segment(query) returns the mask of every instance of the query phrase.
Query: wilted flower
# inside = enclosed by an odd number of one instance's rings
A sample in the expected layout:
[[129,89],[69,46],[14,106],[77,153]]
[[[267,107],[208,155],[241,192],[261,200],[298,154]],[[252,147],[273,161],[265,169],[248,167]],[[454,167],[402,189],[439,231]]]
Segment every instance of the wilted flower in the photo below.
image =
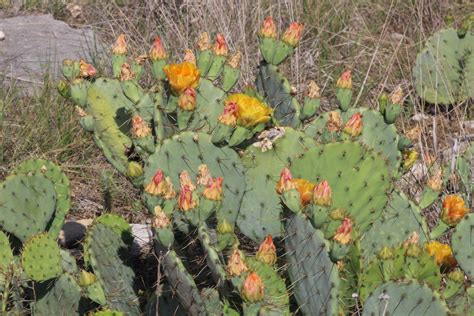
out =
[[227,267],[227,272],[228,272],[230,276],[241,276],[242,274],[243,273],[248,271],[248,268],[245,263],[243,259],[244,259],[242,253],[238,249],[234,249],[231,254],[229,258],[229,261]]
[[209,183],[205,189],[204,188],[203,195],[204,197],[209,200],[218,201],[222,199],[222,197],[223,191],[222,186],[224,179],[221,177],[216,177],[218,178],[213,178],[211,183]]
[[123,63],[121,67],[121,69],[119,79],[120,81],[124,81],[131,80],[135,78],[135,74],[133,71],[131,66],[127,63]]
[[230,67],[235,68],[233,69],[241,67],[240,66],[241,59],[242,55],[240,52],[241,51],[236,51],[229,59],[228,63]]
[[169,177],[166,177],[164,181],[164,183],[162,195],[164,199],[168,200],[172,199],[176,196],[176,192],[174,190],[173,185]]
[[271,234],[267,235],[265,239],[260,246],[258,251],[256,255],[256,259],[267,264],[272,265],[276,262],[277,258],[276,252],[276,248],[273,242],[272,238]]
[[443,183],[443,173],[442,169],[439,169],[435,171],[434,175],[427,179],[427,186],[433,190],[436,191],[441,191],[441,190]]
[[313,196],[313,202],[318,205],[321,206],[330,206],[332,202],[332,190],[329,184],[326,180],[325,180],[318,184],[314,187]]
[[238,107],[236,103],[234,102],[227,102],[225,105],[224,109],[224,113],[220,115],[218,119],[220,123],[230,126],[235,126],[237,122],[237,117]]
[[75,108],[75,110],[78,115],[78,116],[83,117],[87,116],[87,112],[84,111],[80,106],[76,105]]
[[211,47],[210,43],[209,34],[206,32],[204,32],[200,34],[198,40],[196,44],[197,48],[201,51],[210,49]]
[[453,266],[457,263],[453,255],[452,250],[450,246],[446,244],[443,244],[437,241],[432,241],[426,244],[426,249],[429,255],[434,257],[438,265],[443,266]]
[[225,107],[234,102],[237,108],[236,114],[237,124],[244,127],[252,127],[261,123],[265,123],[269,121],[272,113],[272,109],[262,102],[256,98],[240,93],[236,93],[238,94],[233,94],[228,97],[225,102]]
[[162,60],[167,58],[166,50],[165,49],[163,45],[160,37],[156,37],[153,43],[149,53],[149,58],[153,61]]
[[97,72],[95,68],[93,66],[82,59],[80,61],[80,76],[83,78],[93,77],[95,76]]
[[320,89],[316,82],[312,80],[310,80],[307,85],[307,90],[306,94],[309,98],[313,99],[320,98]]
[[183,62],[187,62],[191,63],[196,64],[196,58],[192,50],[190,49],[185,49],[185,53],[184,55]]
[[193,197],[193,192],[188,185],[181,185],[180,196],[179,194],[178,204],[179,208],[183,211],[187,211],[197,207],[198,203],[197,202]]
[[276,186],[276,190],[278,194],[282,194],[284,192],[294,189],[296,189],[296,184],[292,182],[292,177],[291,173],[289,169],[285,167],[281,172],[279,181],[278,181]]
[[125,37],[125,34],[120,34],[117,38],[115,43],[113,44],[112,49],[113,54],[118,55],[126,55],[127,53],[127,45]]
[[200,72],[197,68],[195,64],[187,62],[182,62],[184,63],[166,65],[163,69],[164,72],[172,89],[176,94],[180,94],[184,92],[188,88],[195,88],[198,86],[200,78]]
[[132,119],[132,135],[137,138],[142,138],[151,135],[151,129],[141,117],[141,116],[137,114]]
[[154,211],[155,215],[153,223],[153,227],[158,229],[162,229],[167,228],[171,225],[171,221],[169,217],[163,212],[162,208],[158,205],[156,207],[155,205]]
[[212,182],[212,178],[208,167],[206,164],[202,164],[198,166],[198,170],[197,183],[198,185],[205,186],[209,185]]
[[243,299],[249,302],[254,303],[260,301],[264,298],[264,285],[262,280],[258,274],[252,271],[245,279],[242,285],[241,295]]
[[259,33],[259,36],[263,38],[271,38],[275,39],[277,36],[277,32],[276,27],[273,20],[271,16],[267,16],[264,20],[262,26],[262,27]]
[[214,45],[214,49],[213,50],[216,55],[223,56],[227,56],[228,52],[228,47],[224,37],[222,34],[217,34],[216,36],[216,40]]
[[348,89],[352,89],[352,79],[351,72],[350,70],[346,70],[348,71],[343,72],[339,79],[337,81],[336,86],[337,88]]
[[464,200],[458,195],[447,195],[444,199],[443,204],[443,208],[441,214],[441,219],[447,224],[451,226],[457,225],[461,220],[469,211],[465,204]]
[[164,174],[162,170],[158,169],[155,173],[151,181],[146,185],[145,190],[148,193],[152,195],[159,195],[163,193],[163,187],[165,184],[163,180],[164,180]]
[[356,137],[360,135],[362,131],[363,126],[362,115],[358,112],[354,114],[353,114],[351,118],[349,120],[345,125],[343,129],[344,132],[352,136],[352,137]]
[[183,91],[185,92],[181,94],[178,99],[178,106],[182,109],[186,111],[193,111],[196,107],[197,97],[196,99],[197,94],[195,89],[193,88],[188,88]]
[[400,85],[399,85],[392,93],[390,96],[390,102],[393,104],[402,105],[404,95],[403,90]]
[[327,120],[326,126],[327,130],[332,133],[337,132],[341,129],[342,123],[342,119],[339,112],[337,111],[332,111],[328,113],[329,117],[328,122]]
[[296,185],[296,189],[299,191],[302,206],[304,206],[311,202],[313,196],[313,192],[315,185],[315,184],[309,181],[301,178],[297,178],[292,180],[292,182]]
[[349,243],[352,239],[351,235],[352,231],[352,221],[348,218],[344,218],[342,223],[341,224],[338,228],[333,238],[335,240],[339,243],[343,245],[345,245]]
[[285,32],[282,37],[282,41],[287,44],[293,47],[297,46],[301,38],[303,29],[304,29],[304,25],[302,23],[292,22],[288,28]]
[[194,184],[193,184],[187,171],[188,170],[182,170],[179,177],[180,179],[180,185],[183,186],[188,186],[191,191],[194,191],[196,188]]

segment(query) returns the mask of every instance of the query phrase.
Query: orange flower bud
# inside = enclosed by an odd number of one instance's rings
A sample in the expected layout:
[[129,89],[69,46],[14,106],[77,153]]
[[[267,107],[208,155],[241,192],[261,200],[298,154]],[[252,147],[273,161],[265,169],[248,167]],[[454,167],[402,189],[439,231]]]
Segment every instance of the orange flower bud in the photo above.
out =
[[254,303],[263,300],[264,296],[264,285],[262,280],[258,274],[252,271],[245,279],[242,285],[241,295],[243,299],[249,302]]
[[267,264],[272,265],[276,262],[277,258],[276,252],[276,248],[273,242],[271,234],[267,235],[265,239],[260,246],[258,251],[256,255],[256,259],[262,262]]
[[337,132],[341,129],[342,123],[342,119],[339,112],[337,111],[332,111],[328,113],[329,117],[328,122],[327,120],[326,126],[327,130],[332,133]]
[[291,173],[289,169],[285,167],[281,172],[280,174],[280,178],[276,186],[276,191],[278,194],[282,194],[282,193],[296,188],[296,184],[292,182],[292,177]]
[[313,202],[318,205],[321,206],[330,206],[332,202],[332,190],[327,181],[325,181],[325,180],[315,186],[313,192]]
[[178,102],[178,106],[182,109],[186,111],[193,111],[196,107],[196,103],[197,99],[196,98],[197,94],[195,89],[193,88],[187,88],[184,92],[184,93],[179,96]]
[[228,52],[228,47],[224,37],[222,34],[217,34],[216,37],[216,41],[214,45],[214,53],[217,55],[223,56],[227,56]]
[[209,170],[207,165],[205,164],[201,164],[198,168],[197,184],[202,186],[206,186],[210,184],[212,182],[212,178]]
[[194,198],[193,200],[193,190],[187,185],[182,185],[181,188],[180,195],[178,200],[178,204],[179,208],[183,211],[187,211],[197,207],[198,203]]
[[271,38],[275,39],[277,36],[277,32],[276,27],[273,20],[271,16],[267,16],[264,20],[262,26],[262,27],[259,33],[259,36],[263,38]]
[[149,58],[153,61],[162,60],[167,58],[166,50],[165,49],[163,45],[160,37],[156,37],[153,43],[149,53]]
[[229,258],[229,261],[227,267],[227,272],[228,272],[230,276],[241,276],[242,274],[243,273],[248,271],[248,268],[244,262],[242,252],[235,248]]
[[80,61],[80,76],[83,78],[93,77],[95,76],[97,72],[95,68],[90,64],[89,64],[82,59]]
[[224,180],[221,176],[217,178],[213,178],[211,183],[209,183],[203,192],[203,195],[206,199],[216,201],[220,201],[222,198],[223,191],[222,189],[222,185]]
[[351,235],[352,231],[352,221],[348,218],[344,218],[342,223],[338,228],[333,238],[334,240],[343,245],[345,245],[349,243],[352,239]]
[[441,218],[447,225],[454,226],[458,224],[461,220],[469,211],[465,204],[464,200],[458,195],[447,195],[443,202],[443,208],[441,214]]
[[146,123],[141,117],[141,116],[137,114],[132,119],[132,135],[137,138],[142,138],[151,135],[151,130]]
[[339,79],[337,81],[336,86],[337,88],[348,89],[352,89],[352,79],[351,72],[350,70],[346,70],[348,71],[343,72]]
[[282,37],[282,41],[287,44],[293,47],[297,46],[301,38],[303,29],[304,29],[304,25],[300,23],[294,22],[293,21],[285,32]]
[[437,241],[432,241],[428,243],[427,243],[425,247],[429,255],[434,257],[436,261],[437,264],[441,266],[449,266],[447,267],[455,266],[457,263],[453,255],[452,250],[450,246],[446,244],[443,244]]
[[299,192],[302,206],[304,206],[311,202],[313,196],[313,192],[315,185],[309,181],[300,178],[296,178],[291,181],[296,185],[296,188]]
[[206,32],[204,32],[200,34],[197,42],[196,45],[199,51],[207,50],[211,48],[209,36],[210,35]]
[[131,80],[135,78],[135,74],[133,71],[131,66],[127,63],[123,63],[121,69],[119,79],[120,81],[124,81]]
[[125,34],[120,34],[117,38],[115,43],[113,44],[112,49],[113,54],[120,55],[126,55],[128,50],[126,41]]
[[363,126],[362,115],[358,112],[353,115],[345,125],[343,131],[353,137],[356,137],[360,135],[362,131]]
[[230,126],[235,126],[237,122],[237,119],[238,107],[236,102],[228,102],[227,104],[226,102],[224,109],[224,113],[220,115],[218,119],[220,123]]

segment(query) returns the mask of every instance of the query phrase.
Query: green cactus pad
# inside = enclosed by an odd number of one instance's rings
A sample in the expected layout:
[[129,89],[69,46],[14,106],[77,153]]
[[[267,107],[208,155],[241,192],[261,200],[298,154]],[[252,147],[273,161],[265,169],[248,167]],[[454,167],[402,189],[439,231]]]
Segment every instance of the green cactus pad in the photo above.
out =
[[77,265],[76,260],[70,252],[61,249],[60,251],[62,268],[65,272],[72,274],[78,273],[78,269]]
[[472,166],[474,162],[474,142],[471,142],[469,146],[463,154],[459,156],[456,162],[456,171],[460,178],[462,182],[466,192],[468,196],[474,194],[474,181],[472,175],[473,175],[472,170]]
[[314,229],[309,220],[304,218],[300,215],[294,215],[286,224],[287,235],[285,241],[286,256],[288,263],[288,272],[296,299],[303,314],[308,315],[331,315],[336,314],[337,308],[339,280],[337,266],[329,259],[329,248],[328,243],[324,238],[322,232]]
[[398,149],[398,145],[399,137],[396,128],[393,124],[386,124],[382,115],[377,111],[366,108],[351,108],[346,112],[341,113],[343,122],[347,122],[353,114],[360,112],[362,115],[363,127],[362,132],[359,138],[361,142],[378,152],[381,152],[389,161],[392,173],[396,174],[400,166],[402,156],[400,151]]
[[196,124],[196,128],[202,129],[203,128],[208,131],[212,131],[218,123],[218,119],[219,115],[223,112],[224,106],[224,101],[226,93],[221,89],[214,85],[212,81],[205,79],[201,78],[199,86],[197,90],[197,107],[195,113],[198,117],[200,123]]
[[447,309],[444,302],[440,299],[438,294],[432,291],[429,287],[420,284],[416,282],[404,283],[387,282],[376,289],[369,297],[364,305],[363,312],[363,316],[382,315],[398,316],[417,315],[425,315],[440,316],[447,315]]
[[[10,246],[9,240],[7,235],[1,231],[0,232],[0,271],[5,268],[11,263],[13,259],[13,255],[12,250]],[[0,281],[1,282],[1,276]],[[0,286],[1,288],[1,283]]]
[[61,255],[59,246],[53,238],[48,233],[43,233],[33,237],[25,243],[21,256],[21,260],[24,271],[28,277],[35,281],[43,281],[59,277],[63,272]]
[[276,184],[279,179],[282,169],[289,164],[312,145],[314,144],[312,140],[306,137],[302,132],[296,131],[291,128],[285,128],[285,135],[273,142],[273,148],[263,152],[260,148],[252,146],[248,147],[244,154],[243,159],[244,166],[247,168],[245,181],[246,183],[246,192],[243,199],[238,219],[238,225],[242,233],[257,242],[261,242],[267,234],[278,237],[281,233],[281,210],[280,199],[275,190]]
[[420,243],[423,244],[428,240],[428,228],[425,219],[421,214],[421,210],[401,192],[394,191],[389,195],[389,200],[385,208],[381,217],[377,219],[362,238],[360,244],[362,260],[366,262],[370,261],[384,246],[393,247],[404,241],[414,232],[418,233]]
[[46,230],[54,214],[56,207],[56,192],[53,183],[43,175],[38,174],[33,176],[23,175],[14,175],[7,178],[0,186],[0,228],[16,237],[22,241],[26,240],[30,237]]
[[259,92],[260,93],[265,96],[265,102],[274,109],[274,117],[279,121],[281,125],[286,126],[297,127],[299,124],[300,106],[298,102],[291,94],[291,86],[287,79],[279,73],[278,67],[270,64],[262,63],[259,67],[259,73],[256,80],[256,86]]
[[133,238],[131,228],[127,221],[119,215],[113,214],[104,214],[95,219],[95,223],[100,223],[110,227],[117,234],[121,237],[123,241],[129,244],[133,242]]
[[81,296],[81,289],[72,276],[68,274],[63,274],[60,278],[55,281],[51,289],[44,290],[45,294],[42,296],[38,295],[37,301],[32,304],[32,314],[40,316],[59,315],[81,315],[85,313],[80,304]]
[[132,142],[128,135],[130,128],[130,117],[127,111],[133,106],[130,100],[124,95],[119,81],[114,79],[98,78],[90,87],[88,91],[86,112],[94,117],[94,139],[99,147],[103,149],[105,155],[109,162],[123,174],[126,174],[128,162],[126,152],[132,146]]
[[109,308],[117,309],[129,315],[139,315],[140,313],[138,298],[134,290],[134,283],[135,275],[127,261],[127,252],[128,246],[124,243],[119,235],[110,227],[100,223],[95,223],[88,231],[84,246],[85,251],[87,254],[92,268],[104,290]]
[[53,220],[49,226],[48,231],[51,236],[57,236],[63,226],[65,217],[69,210],[71,205],[70,186],[69,180],[57,165],[50,161],[42,159],[31,159],[23,162],[13,170],[13,174],[26,174],[31,175],[36,173],[40,173],[43,175],[53,183],[56,191],[56,210]]
[[470,278],[474,278],[474,214],[469,214],[457,225],[451,238],[451,243],[454,255],[460,266],[463,270]]
[[226,218],[230,223],[235,223],[245,189],[244,169],[237,154],[231,149],[227,147],[220,148],[213,145],[208,134],[200,133],[184,132],[164,141],[162,145],[150,156],[145,165],[144,172],[145,185],[150,181],[158,169],[162,169],[165,175],[170,177],[173,183],[175,190],[179,190],[179,175],[182,170],[188,171],[194,183],[196,182],[196,176],[198,172],[198,167],[202,164],[207,164],[212,177],[224,177],[222,205],[217,216]]
[[104,311],[99,311],[92,314],[90,315],[97,316],[124,316],[126,315],[122,312],[120,311],[106,310],[102,310]]
[[462,38],[458,37],[457,31],[453,27],[439,31],[427,40],[425,47],[418,55],[413,70],[414,81],[417,94],[428,102],[434,104],[451,104],[469,99],[474,97],[474,36],[473,31],[468,31],[466,35]]
[[316,183],[327,180],[332,190],[332,209],[340,208],[344,209],[355,223],[355,227],[359,232],[363,232],[380,216],[387,201],[387,192],[392,185],[386,162],[382,157],[358,143],[352,142],[342,142],[323,145],[314,147],[305,153],[291,165],[290,169],[294,178],[303,178]]

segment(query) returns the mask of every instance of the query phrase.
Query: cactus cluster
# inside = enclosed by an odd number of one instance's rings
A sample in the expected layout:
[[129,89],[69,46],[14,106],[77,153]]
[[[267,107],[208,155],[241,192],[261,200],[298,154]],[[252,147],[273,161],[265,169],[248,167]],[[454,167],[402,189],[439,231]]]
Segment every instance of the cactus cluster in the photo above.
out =
[[[378,99],[379,108],[356,107],[352,99],[351,70],[346,70],[335,83],[336,108],[326,111],[320,109],[321,94],[316,82],[309,82],[306,94],[299,99],[280,67],[294,52],[302,35],[303,25],[295,22],[279,37],[272,19],[267,17],[259,33],[261,60],[254,87],[238,90],[240,52],[230,54],[224,37],[218,33],[212,45],[206,32],[199,37],[195,51],[187,50],[182,61],[171,60],[159,37],[155,39],[148,55],[132,58],[124,34],[118,38],[112,49],[112,77],[101,75],[88,62],[65,60],[62,69],[65,79],[58,84],[59,93],[75,103],[79,121],[114,167],[142,191],[142,204],[149,211],[154,232],[154,251],[160,259],[160,271],[166,276],[148,298],[137,290],[135,275],[127,257],[131,233],[125,220],[109,214],[99,217],[89,229],[84,244],[83,262],[77,262],[53,241],[69,207],[69,191],[66,179],[55,166],[44,161],[29,162],[19,166],[0,188],[0,227],[6,234],[0,234],[0,251],[7,259],[0,259],[0,271],[7,272],[17,253],[9,248],[19,241],[24,243],[20,257],[22,281],[33,282],[41,294],[31,305],[33,312],[40,315],[50,310],[60,314],[82,314],[89,310],[101,315],[181,312],[193,315],[314,315],[381,314],[400,315],[433,313],[437,315],[473,312],[471,216],[467,214],[472,200],[471,149],[457,159],[454,170],[433,164],[421,200],[412,202],[402,191],[397,181],[411,168],[417,158],[413,146],[397,129],[394,123],[403,110],[404,94],[400,87]],[[421,210],[442,201],[442,210],[435,228],[429,229]],[[196,249],[206,259],[189,257],[186,241],[194,237],[199,245]],[[458,194],[444,194],[451,174],[461,182]],[[198,260],[205,263],[210,278],[205,280],[192,273]],[[143,87],[141,79],[149,60],[154,85]],[[4,309],[15,309],[15,290],[4,280],[9,299]],[[452,247],[437,240],[452,232]]]

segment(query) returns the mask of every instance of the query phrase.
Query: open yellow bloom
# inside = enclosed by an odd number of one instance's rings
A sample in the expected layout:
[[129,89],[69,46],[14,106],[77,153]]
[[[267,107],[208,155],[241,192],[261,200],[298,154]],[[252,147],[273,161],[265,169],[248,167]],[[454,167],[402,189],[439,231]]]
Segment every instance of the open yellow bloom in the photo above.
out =
[[441,219],[447,224],[451,226],[454,226],[460,222],[461,220],[469,211],[465,204],[464,200],[458,195],[447,195],[443,202],[443,207],[441,215]]
[[172,89],[176,94],[180,94],[184,92],[188,88],[195,88],[198,86],[200,78],[200,72],[194,63],[184,62],[183,63],[166,65],[163,69],[165,74]]
[[301,200],[301,204],[304,206],[311,202],[311,201],[313,197],[313,191],[315,187],[315,184],[307,180],[300,178],[296,178],[291,181],[296,184],[296,189],[297,189],[300,195]]
[[253,127],[261,123],[265,123],[269,121],[271,117],[273,110],[265,104],[256,98],[240,93],[236,93],[238,94],[233,94],[228,97],[225,102],[226,106],[233,103],[237,105],[237,124],[244,127]]
[[441,265],[452,266],[456,265],[456,261],[453,255],[451,247],[449,245],[441,243],[437,241],[432,241],[428,243],[427,243],[425,247],[429,255],[434,257],[438,265]]

